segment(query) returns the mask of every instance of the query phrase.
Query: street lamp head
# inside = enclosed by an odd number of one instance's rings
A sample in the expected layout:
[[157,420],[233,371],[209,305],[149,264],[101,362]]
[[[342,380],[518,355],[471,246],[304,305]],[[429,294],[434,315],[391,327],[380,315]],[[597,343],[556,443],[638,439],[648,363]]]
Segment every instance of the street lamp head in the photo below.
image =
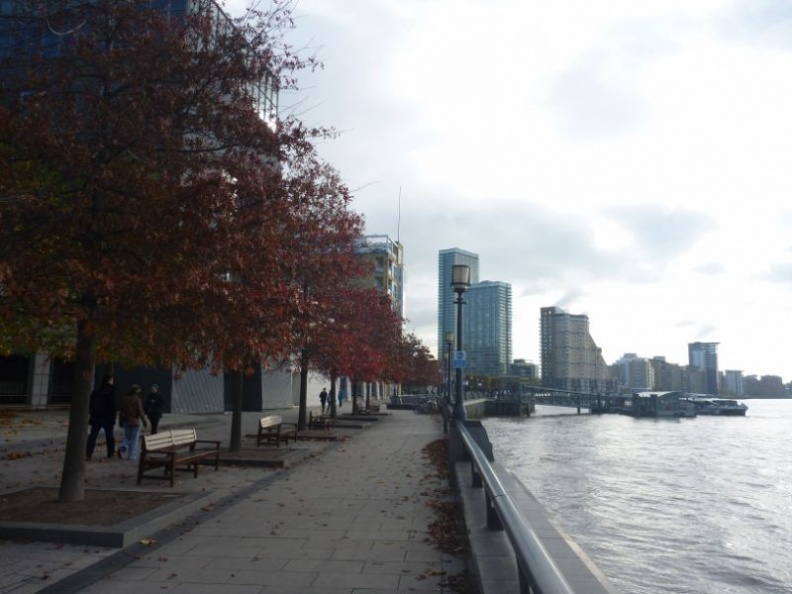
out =
[[456,293],[464,293],[470,285],[470,267],[467,265],[462,264],[458,265],[453,265],[451,272],[451,285]]
[[453,332],[447,332],[445,336],[445,340],[448,345],[453,345],[455,336]]

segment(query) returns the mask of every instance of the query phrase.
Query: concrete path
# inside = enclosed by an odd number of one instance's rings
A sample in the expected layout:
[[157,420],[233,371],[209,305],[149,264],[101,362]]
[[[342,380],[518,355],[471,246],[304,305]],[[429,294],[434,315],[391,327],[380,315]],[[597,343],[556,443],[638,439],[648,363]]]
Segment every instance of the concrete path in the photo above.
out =
[[[202,472],[197,481],[187,477],[179,487],[217,489],[220,495],[212,507],[152,536],[149,545],[138,543],[121,551],[40,543],[0,542],[0,594],[41,592],[132,593],[150,592],[232,594],[373,594],[447,592],[447,576],[464,572],[462,561],[439,552],[427,537],[434,514],[428,503],[441,495],[447,485],[439,478],[421,449],[443,435],[437,416],[417,415],[410,411],[388,411],[380,420],[338,442],[298,442],[298,446],[311,448],[307,458],[286,470],[231,468]],[[199,429],[199,435],[228,430],[225,421]],[[161,483],[147,488],[163,492]]]

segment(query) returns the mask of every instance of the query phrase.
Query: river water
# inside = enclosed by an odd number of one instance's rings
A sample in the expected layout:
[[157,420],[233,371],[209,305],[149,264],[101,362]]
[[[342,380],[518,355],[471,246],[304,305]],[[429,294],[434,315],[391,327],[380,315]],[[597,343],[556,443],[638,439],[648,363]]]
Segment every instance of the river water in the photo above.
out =
[[746,400],[749,409],[745,417],[700,416],[692,419],[637,419],[620,415],[576,415],[574,410],[540,405],[531,419],[489,418],[484,420],[497,460],[513,471],[545,507],[559,526],[577,542],[623,594],[732,594],[781,593],[792,594],[792,400]]

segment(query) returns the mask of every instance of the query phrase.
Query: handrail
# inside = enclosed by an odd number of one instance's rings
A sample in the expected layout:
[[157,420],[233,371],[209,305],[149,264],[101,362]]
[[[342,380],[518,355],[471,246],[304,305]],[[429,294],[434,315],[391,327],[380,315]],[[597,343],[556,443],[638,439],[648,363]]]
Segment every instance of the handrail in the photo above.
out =
[[486,491],[488,508],[492,508],[497,515],[500,525],[504,530],[515,554],[519,573],[521,594],[574,594],[574,590],[568,583],[534,531],[526,521],[513,502],[483,451],[463,423],[455,423],[463,443],[480,478]]

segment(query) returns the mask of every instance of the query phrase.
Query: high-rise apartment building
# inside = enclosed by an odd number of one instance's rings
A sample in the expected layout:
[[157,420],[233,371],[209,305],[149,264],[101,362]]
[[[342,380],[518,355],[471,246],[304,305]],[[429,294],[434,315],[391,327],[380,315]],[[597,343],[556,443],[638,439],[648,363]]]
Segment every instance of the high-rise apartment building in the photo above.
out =
[[466,356],[466,373],[489,376],[508,375],[512,359],[512,289],[510,284],[498,281],[483,281],[471,286],[465,294],[466,304],[463,308],[463,346]]
[[616,364],[619,371],[619,385],[630,390],[632,392],[648,391],[656,389],[655,369],[650,360],[640,357],[633,353],[626,353]]
[[386,235],[369,235],[361,238],[356,248],[357,254],[369,263],[368,271],[362,280],[363,285],[373,287],[388,295],[394,305],[394,309],[400,316],[405,317],[404,266],[403,247],[401,243],[393,240]]
[[723,384],[724,390],[728,395],[736,397],[743,397],[745,393],[744,389],[743,372],[740,370],[726,370],[724,373],[724,379]]
[[445,337],[448,332],[456,333],[456,308],[455,301],[456,295],[451,286],[451,271],[453,265],[468,265],[470,269],[470,280],[471,284],[479,283],[479,255],[457,248],[452,248],[439,251],[438,282],[438,305],[437,356],[439,361],[443,360],[445,345]]
[[653,390],[664,391],[682,391],[685,384],[685,380],[687,373],[685,367],[677,364],[667,362],[664,356],[656,356],[651,359],[651,363],[654,373],[654,381]]
[[600,349],[589,334],[589,318],[586,314],[572,315],[557,306],[540,308],[540,343],[542,386],[550,388],[594,393],[612,390],[615,382],[611,378]]
[[704,388],[706,393],[714,395],[718,394],[718,363],[717,348],[719,343],[694,342],[688,344],[689,362],[689,366],[697,368],[705,373],[706,378]]

